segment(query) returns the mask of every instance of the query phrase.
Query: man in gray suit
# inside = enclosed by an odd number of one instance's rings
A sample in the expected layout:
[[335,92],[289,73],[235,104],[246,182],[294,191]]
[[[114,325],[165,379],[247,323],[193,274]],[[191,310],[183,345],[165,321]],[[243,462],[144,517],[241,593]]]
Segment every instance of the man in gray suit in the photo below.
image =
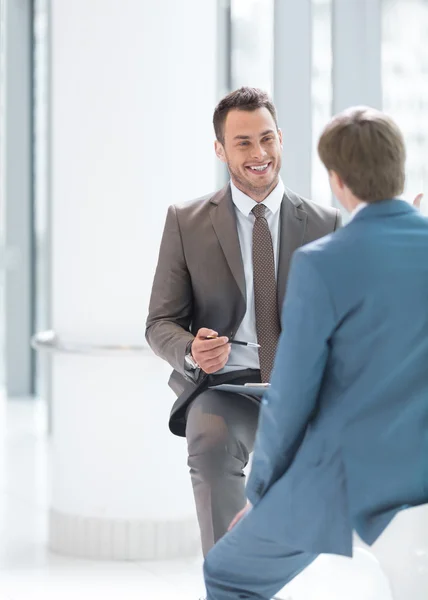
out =
[[[252,469],[246,492],[251,504],[236,517],[228,535],[224,536],[208,555],[205,566],[208,600],[269,599],[322,552],[351,556],[353,530],[371,546],[401,509],[428,503],[428,221],[410,204],[397,198],[403,192],[405,177],[405,147],[401,132],[392,120],[375,109],[358,107],[337,115],[325,128],[319,144],[319,154],[329,173],[332,189],[343,206],[354,216],[343,229],[294,252],[282,318],[283,332],[280,339],[270,388],[263,398]],[[426,598],[426,590],[421,590],[420,598]]]
[[[152,349],[174,368],[169,384],[178,397],[172,409],[169,425],[173,433],[187,438],[188,458],[204,554],[223,536],[236,513],[246,505],[244,471],[253,447],[259,412],[259,402],[253,397],[210,390],[210,386],[228,382],[239,383],[269,381],[280,330],[279,310],[284,298],[291,257],[296,248],[334,231],[340,224],[340,214],[336,209],[318,206],[285,188],[279,176],[282,150],[282,134],[278,127],[275,108],[267,95],[259,89],[243,88],[230,94],[219,103],[214,112],[215,150],[219,159],[228,165],[231,181],[224,189],[185,204],[171,206],[168,212],[154,281],[147,322],[146,337]],[[236,341],[259,343],[261,348],[239,345]]]

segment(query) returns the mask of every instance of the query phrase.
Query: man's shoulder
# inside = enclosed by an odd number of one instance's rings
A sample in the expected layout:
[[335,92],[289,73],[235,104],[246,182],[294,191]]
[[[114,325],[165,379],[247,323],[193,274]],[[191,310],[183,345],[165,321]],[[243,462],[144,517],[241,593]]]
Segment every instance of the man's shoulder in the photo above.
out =
[[292,204],[298,208],[303,209],[307,214],[309,219],[321,222],[328,223],[335,222],[340,216],[340,212],[337,208],[329,206],[324,206],[319,204],[300,195],[288,188],[285,188],[285,195]]
[[297,262],[303,262],[315,269],[318,273],[322,274],[323,278],[334,285],[339,281],[343,281],[348,275],[350,271],[350,264],[354,267],[361,264],[362,257],[354,238],[348,227],[343,227],[337,231],[333,231],[324,236],[312,241],[297,249],[294,254]]
[[229,189],[229,185],[219,190],[209,193],[195,199],[186,201],[172,205],[177,214],[187,217],[198,214],[204,213],[209,210],[210,206],[213,204],[218,204],[227,194]]

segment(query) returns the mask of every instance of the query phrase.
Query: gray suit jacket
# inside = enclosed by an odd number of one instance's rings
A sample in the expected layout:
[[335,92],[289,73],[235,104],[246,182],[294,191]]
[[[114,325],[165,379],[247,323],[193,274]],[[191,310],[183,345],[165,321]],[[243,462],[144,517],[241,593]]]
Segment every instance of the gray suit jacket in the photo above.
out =
[[[146,327],[146,338],[150,346],[156,354],[170,363],[174,370],[168,383],[179,397],[172,409],[170,421],[170,430],[177,435],[185,435],[185,410],[202,386],[206,376],[203,372],[196,381],[186,374],[184,360],[196,332],[202,327],[209,327],[232,339],[245,315],[246,307],[245,276],[236,224],[236,217],[230,189],[228,184],[224,189],[191,202],[169,208],[159,254],[159,258],[153,285]],[[336,208],[322,207],[300,197],[286,188],[281,208],[279,261],[278,268],[278,304],[281,308],[284,299],[290,262],[294,249],[334,231],[341,223],[340,213]]]

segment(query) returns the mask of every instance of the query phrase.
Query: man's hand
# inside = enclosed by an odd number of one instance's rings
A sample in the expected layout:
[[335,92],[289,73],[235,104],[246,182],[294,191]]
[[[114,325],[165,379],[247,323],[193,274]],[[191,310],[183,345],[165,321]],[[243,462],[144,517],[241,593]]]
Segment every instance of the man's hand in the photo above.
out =
[[[205,373],[209,374],[214,373],[222,369],[227,363],[231,349],[231,346],[227,337],[218,337],[218,333],[210,329],[205,328],[201,328],[198,332],[192,343],[191,352],[194,359]],[[206,339],[207,336],[214,336],[216,339]]]
[[247,500],[247,505],[238,513],[232,521],[228,528],[228,531],[231,531],[243,517],[245,517],[252,507],[251,503]]
[[421,193],[417,195],[413,202],[413,206],[419,210],[421,209],[421,202],[424,195],[425,194]]

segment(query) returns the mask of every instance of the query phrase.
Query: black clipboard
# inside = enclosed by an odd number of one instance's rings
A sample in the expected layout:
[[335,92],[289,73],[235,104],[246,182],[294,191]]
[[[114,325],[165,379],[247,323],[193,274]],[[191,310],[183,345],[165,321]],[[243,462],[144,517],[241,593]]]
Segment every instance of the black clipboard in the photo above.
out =
[[211,386],[208,388],[219,391],[223,391],[231,393],[236,393],[262,397],[269,388],[270,384],[263,386],[251,384],[246,385],[226,384],[222,384],[215,386]]

